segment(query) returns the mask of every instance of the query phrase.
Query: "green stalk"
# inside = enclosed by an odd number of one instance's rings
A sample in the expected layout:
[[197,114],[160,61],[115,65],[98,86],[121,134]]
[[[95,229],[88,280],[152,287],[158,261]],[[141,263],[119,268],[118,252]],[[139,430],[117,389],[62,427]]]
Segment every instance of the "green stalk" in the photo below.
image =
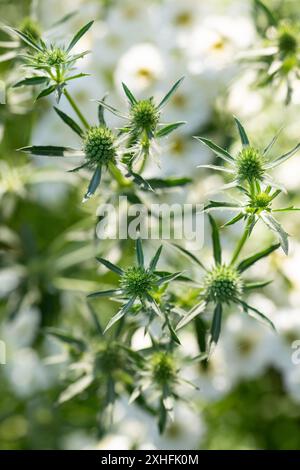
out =
[[108,168],[111,174],[115,179],[121,187],[128,186],[132,185],[131,184],[131,182],[126,179],[121,172],[114,163],[109,163]]
[[86,129],[89,129],[90,127],[89,123],[87,121],[83,115],[75,102],[65,87],[63,91],[63,92],[65,96],[69,102],[75,112],[82,123]]
[[252,217],[249,217],[245,228],[243,234],[236,247],[233,254],[230,265],[231,264],[234,264],[240,254],[240,253],[246,242],[249,235],[249,232],[252,221]]

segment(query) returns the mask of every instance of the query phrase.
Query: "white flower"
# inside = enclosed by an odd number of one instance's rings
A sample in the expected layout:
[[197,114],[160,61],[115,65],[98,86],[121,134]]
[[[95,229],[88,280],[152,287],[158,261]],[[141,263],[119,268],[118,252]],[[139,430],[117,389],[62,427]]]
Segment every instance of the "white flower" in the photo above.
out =
[[[294,351],[293,346],[294,341],[300,340],[300,319],[299,310],[293,309],[284,309],[279,311],[275,319],[275,324],[278,334],[276,348],[273,360],[277,367],[278,367],[285,373],[283,374],[289,373],[291,368],[293,369],[294,367],[292,360],[292,356]],[[300,366],[298,364],[298,369]]]
[[236,79],[232,85],[229,90],[227,103],[228,105],[228,111],[239,116],[241,118],[248,117],[252,115],[256,118],[256,114],[260,112],[264,104],[264,101],[262,95],[261,90],[259,91],[253,88],[253,84],[256,78],[256,72],[253,70],[246,70],[243,74]]
[[115,71],[114,78],[116,86],[120,89],[120,93],[123,93],[121,86],[122,81],[135,93],[139,94],[146,91],[148,93],[152,91],[158,80],[161,80],[165,74],[165,70],[164,61],[159,49],[150,43],[142,43],[134,46],[127,51],[120,59]]
[[39,327],[40,319],[40,312],[36,308],[32,307],[24,307],[19,311],[17,316],[13,320],[6,322],[3,326],[2,330],[2,334],[5,340],[8,350],[12,349],[13,350],[17,348],[22,348],[30,346],[35,337],[36,334]]
[[47,369],[42,364],[37,354],[32,349],[26,348],[22,348],[11,354],[8,354],[7,363],[4,370],[16,394],[22,397],[26,397],[38,391],[47,389],[50,385],[51,380]]
[[274,342],[275,334],[269,330],[266,326],[257,327],[257,323],[254,319],[250,318],[243,313],[235,314],[231,313],[223,328],[221,341],[224,351],[224,360],[229,366],[229,370],[231,377],[235,380],[254,377],[262,373],[273,361],[273,347],[272,342]]
[[190,70],[194,73],[200,73],[204,71],[218,72],[227,68],[231,70],[235,61],[235,57],[237,52],[244,49],[250,45],[254,37],[254,30],[252,22],[246,17],[212,16],[207,16],[201,24],[201,25],[188,40],[186,47],[186,52],[190,59]]

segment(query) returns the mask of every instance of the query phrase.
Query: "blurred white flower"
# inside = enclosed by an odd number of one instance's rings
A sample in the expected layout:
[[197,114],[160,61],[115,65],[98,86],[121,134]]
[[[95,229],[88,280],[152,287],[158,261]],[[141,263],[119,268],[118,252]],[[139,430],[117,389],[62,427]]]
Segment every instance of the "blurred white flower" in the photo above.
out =
[[[224,72],[225,67],[231,71],[236,67],[236,53],[240,50],[242,50],[250,45],[254,38],[254,30],[253,23],[246,17],[215,16],[211,15],[204,18],[199,28],[190,37],[185,45],[187,54],[190,60],[190,70],[194,73],[203,73],[203,71],[218,72],[223,70],[222,80],[226,79]],[[229,74],[227,79],[231,76]]]
[[43,366],[36,352],[28,348],[22,348],[11,354],[8,354],[7,361],[4,371],[12,386],[16,394],[22,397],[26,397],[38,391],[47,389],[51,383],[51,379],[45,366]]
[[256,74],[255,71],[246,69],[240,76],[239,75],[230,87],[228,93],[228,99],[227,101],[228,111],[235,114],[241,118],[248,117],[252,115],[256,117],[256,115],[262,108],[264,104],[264,101],[261,90],[258,90],[253,87],[253,83],[256,78]]
[[116,67],[114,78],[116,86],[121,92],[122,88],[121,83],[124,82],[133,92],[138,94],[145,91],[149,92],[152,91],[158,80],[161,80],[165,75],[165,67],[163,58],[158,48],[150,43],[140,43],[129,49],[120,59]]
[[8,321],[3,325],[2,330],[2,334],[7,346],[8,350],[14,350],[18,348],[22,348],[27,347],[31,345],[34,339],[40,324],[40,313],[37,308],[31,307],[24,307],[19,311],[17,316],[12,320]]
[[273,344],[275,337],[275,333],[271,332],[266,326],[262,325],[259,328],[255,319],[247,317],[244,313],[236,314],[231,313],[226,322],[222,331],[222,337],[221,342],[223,346],[224,355],[224,359],[228,367],[229,372],[234,381],[244,378],[250,378],[261,374],[273,361]]

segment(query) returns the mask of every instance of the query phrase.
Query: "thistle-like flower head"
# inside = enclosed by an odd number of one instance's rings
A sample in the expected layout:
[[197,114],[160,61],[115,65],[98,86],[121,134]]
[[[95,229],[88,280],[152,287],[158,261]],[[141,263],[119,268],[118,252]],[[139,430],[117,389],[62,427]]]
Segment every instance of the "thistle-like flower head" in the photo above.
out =
[[87,161],[90,166],[94,167],[98,165],[107,165],[111,162],[115,164],[117,152],[116,143],[116,138],[112,131],[108,128],[104,126],[98,126],[96,127],[92,127],[86,132],[83,143],[83,148]]
[[173,356],[167,352],[163,351],[160,351],[153,354],[150,361],[150,367],[153,379],[158,385],[162,385],[173,383],[176,379],[176,367]]
[[203,286],[204,291],[203,296],[207,302],[224,303],[228,303],[234,299],[239,297],[242,293],[242,286],[243,284],[240,275],[234,267],[223,264],[215,266],[211,271],[209,271],[206,275],[204,279]]
[[150,317],[157,315],[164,322],[170,333],[171,337],[175,342],[180,343],[177,337],[169,319],[167,318],[166,313],[161,311],[157,296],[160,286],[166,285],[180,275],[178,272],[174,274],[156,271],[156,267],[160,257],[162,246],[160,246],[150,262],[148,267],[145,267],[141,238],[138,238],[136,244],[137,266],[131,266],[124,270],[108,261],[102,258],[97,258],[97,260],[109,269],[119,275],[120,279],[119,284],[119,288],[110,290],[91,293],[88,297],[120,296],[125,302],[119,311],[109,322],[105,331],[112,327],[115,323],[127,314],[134,310],[136,302],[139,301],[139,306],[143,308]]
[[199,165],[199,167],[209,168],[224,172],[228,174],[232,177],[232,181],[228,184],[224,185],[221,189],[227,189],[240,186],[244,184],[253,187],[257,184],[262,182],[276,188],[283,188],[274,181],[268,172],[286,161],[296,153],[300,147],[300,142],[291,150],[284,154],[274,158],[269,158],[268,154],[276,141],[279,133],[274,137],[264,150],[260,150],[252,145],[243,126],[239,120],[235,117],[235,121],[237,126],[240,138],[242,144],[242,148],[236,157],[224,149],[220,147],[207,138],[201,137],[195,137],[198,140],[209,148],[229,166]]

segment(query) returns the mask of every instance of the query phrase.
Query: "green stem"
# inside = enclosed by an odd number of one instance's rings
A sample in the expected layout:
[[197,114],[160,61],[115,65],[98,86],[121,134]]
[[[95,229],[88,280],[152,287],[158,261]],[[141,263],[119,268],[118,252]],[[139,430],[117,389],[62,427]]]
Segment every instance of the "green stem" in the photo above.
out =
[[109,163],[108,168],[111,174],[115,179],[121,187],[128,186],[132,185],[131,184],[131,182],[126,179],[121,172],[114,163]]
[[240,254],[240,253],[246,242],[249,235],[250,226],[252,222],[252,217],[249,217],[245,228],[243,234],[236,247],[233,254],[232,259],[230,264],[234,264]]
[[89,124],[83,115],[75,102],[65,87],[63,91],[63,92],[65,96],[69,102],[73,109],[84,126],[85,128],[89,129],[90,125]]

